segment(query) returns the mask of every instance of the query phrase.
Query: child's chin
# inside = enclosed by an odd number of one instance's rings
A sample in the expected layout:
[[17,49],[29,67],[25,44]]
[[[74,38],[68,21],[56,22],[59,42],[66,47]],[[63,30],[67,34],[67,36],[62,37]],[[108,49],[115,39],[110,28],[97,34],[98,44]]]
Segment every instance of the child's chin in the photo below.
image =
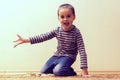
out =
[[69,28],[69,25],[64,25],[64,28]]

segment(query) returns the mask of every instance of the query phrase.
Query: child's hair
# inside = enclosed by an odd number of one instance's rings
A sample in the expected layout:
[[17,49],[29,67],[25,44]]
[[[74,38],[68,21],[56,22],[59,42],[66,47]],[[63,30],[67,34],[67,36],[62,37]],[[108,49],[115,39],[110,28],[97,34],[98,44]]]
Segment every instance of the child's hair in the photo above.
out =
[[74,15],[75,15],[75,11],[73,6],[70,4],[63,4],[59,6],[57,14],[59,15],[59,10],[62,8],[67,8],[71,9],[71,10],[73,14]]

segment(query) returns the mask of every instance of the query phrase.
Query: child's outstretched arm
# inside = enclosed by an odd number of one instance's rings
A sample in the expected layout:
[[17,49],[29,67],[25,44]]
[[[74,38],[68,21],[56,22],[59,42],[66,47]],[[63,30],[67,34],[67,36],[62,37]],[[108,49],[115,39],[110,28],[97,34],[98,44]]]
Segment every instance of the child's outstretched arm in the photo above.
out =
[[30,43],[30,39],[25,39],[19,35],[17,33],[18,39],[13,42],[17,43],[14,45],[14,48],[19,45],[25,43]]
[[77,36],[77,45],[80,55],[80,59],[81,63],[80,61],[81,65],[82,72],[81,75],[83,77],[91,77],[91,75],[89,75],[88,70],[87,59],[87,55],[85,49],[84,42],[82,37],[82,33],[81,35],[80,31],[78,31]]

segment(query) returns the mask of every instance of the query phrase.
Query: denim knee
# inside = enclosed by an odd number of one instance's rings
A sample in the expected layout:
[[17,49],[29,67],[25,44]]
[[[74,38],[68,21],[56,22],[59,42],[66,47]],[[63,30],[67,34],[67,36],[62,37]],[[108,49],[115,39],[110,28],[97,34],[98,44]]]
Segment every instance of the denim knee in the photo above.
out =
[[74,73],[74,70],[72,68],[66,67],[65,66],[61,67],[58,65],[53,69],[53,74],[56,76],[73,76],[77,75],[75,71]]
[[53,70],[53,74],[56,76],[61,76],[61,68],[58,66],[56,66]]

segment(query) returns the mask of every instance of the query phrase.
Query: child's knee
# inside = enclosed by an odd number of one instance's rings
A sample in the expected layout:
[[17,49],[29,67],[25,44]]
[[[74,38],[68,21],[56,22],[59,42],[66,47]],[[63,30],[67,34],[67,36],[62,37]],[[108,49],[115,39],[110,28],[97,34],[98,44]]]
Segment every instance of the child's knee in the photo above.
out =
[[54,75],[57,76],[62,76],[64,71],[62,67],[58,66],[56,66],[53,70]]
[[70,76],[77,75],[76,72],[75,73],[73,69],[68,67],[62,66],[57,65],[53,70],[53,74],[56,76]]

